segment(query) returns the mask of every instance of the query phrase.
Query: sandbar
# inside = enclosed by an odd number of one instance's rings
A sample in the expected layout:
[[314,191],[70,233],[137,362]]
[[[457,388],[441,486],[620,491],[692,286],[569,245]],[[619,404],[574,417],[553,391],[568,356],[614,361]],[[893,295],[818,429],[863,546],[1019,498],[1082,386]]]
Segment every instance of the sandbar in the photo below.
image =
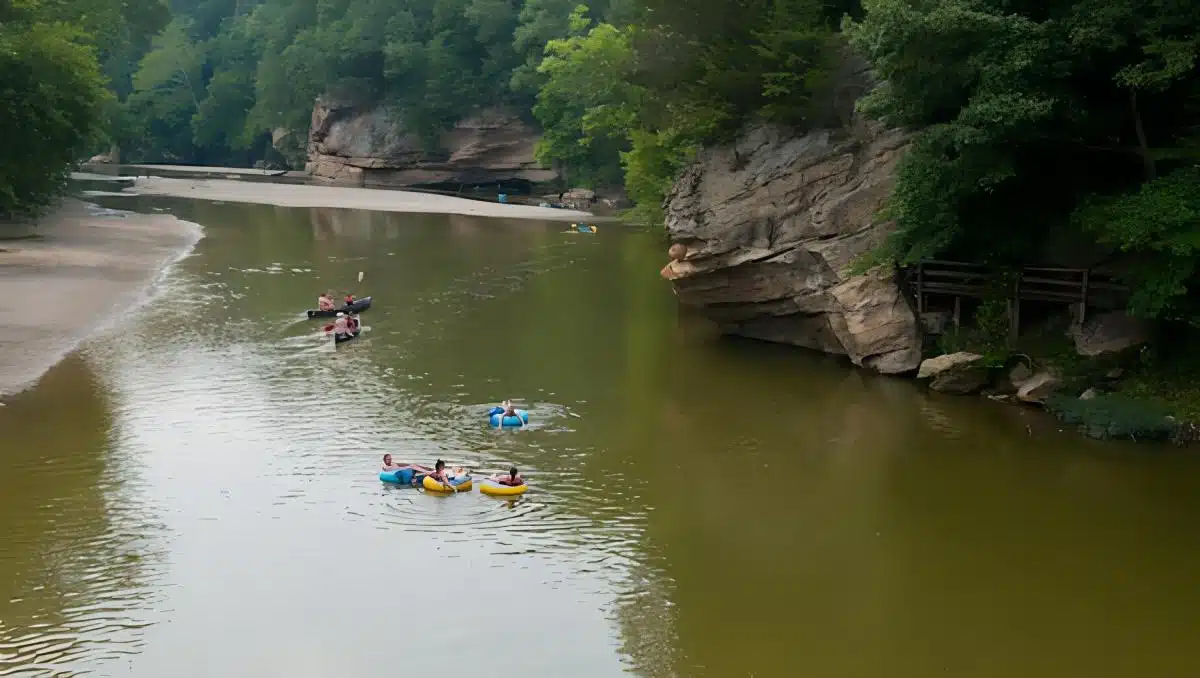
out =
[[141,214],[105,209],[75,200],[67,200],[55,211],[33,223],[0,224],[0,283],[5,294],[0,295],[0,397],[18,392],[35,383],[40,376],[93,333],[111,325],[120,315],[136,307],[166,268],[190,252],[203,233],[199,226],[166,214]]
[[151,176],[138,178],[120,193],[127,195],[171,196],[216,201],[264,204],[286,207],[319,207],[414,213],[438,213],[487,217],[564,221],[595,220],[590,213],[581,211],[482,201],[424,192],[322,185],[255,182],[220,179],[182,179]]

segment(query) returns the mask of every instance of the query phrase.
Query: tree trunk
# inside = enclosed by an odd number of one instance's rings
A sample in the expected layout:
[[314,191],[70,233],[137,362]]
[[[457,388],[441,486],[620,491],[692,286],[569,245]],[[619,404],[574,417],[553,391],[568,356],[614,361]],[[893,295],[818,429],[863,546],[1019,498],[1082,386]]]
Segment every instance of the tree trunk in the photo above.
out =
[[1142,158],[1146,182],[1156,178],[1156,166],[1149,149],[1142,120],[1137,102],[1137,94],[1136,89],[1130,89],[1130,103],[1134,121],[1137,138],[1139,146],[1139,152]]
[[187,89],[197,112],[200,110],[200,104],[196,96],[194,88],[192,86],[190,78],[185,69],[179,69],[180,74],[182,75]]

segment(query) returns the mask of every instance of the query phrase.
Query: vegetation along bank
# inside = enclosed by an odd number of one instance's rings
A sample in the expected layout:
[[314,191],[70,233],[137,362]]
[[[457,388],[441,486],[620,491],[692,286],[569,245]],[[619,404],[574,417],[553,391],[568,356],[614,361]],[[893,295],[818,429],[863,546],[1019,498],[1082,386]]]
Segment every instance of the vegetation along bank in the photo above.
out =
[[[865,367],[896,374],[921,373],[923,361],[944,354],[988,377],[980,389],[1010,390],[1018,363],[1055,384],[1041,401],[1095,434],[1143,437],[1181,436],[1200,415],[1199,367],[1191,353],[1197,322],[1197,249],[1200,245],[1200,5],[1155,0],[1024,2],[975,1],[655,0],[438,0],[334,2],[270,0],[20,2],[0,11],[9,145],[0,157],[0,212],[23,214],[51,201],[71,161],[117,148],[123,161],[309,167],[313,173],[394,176],[407,184],[514,182],[627,194],[631,218],[658,228],[684,248],[666,270],[682,303],[697,307],[730,332],[840,354]],[[1110,287],[1075,300],[1022,293],[1020,281],[1041,268],[1080,272]],[[912,275],[939,260],[974,265],[967,288],[917,293]],[[1095,354],[1085,337],[1120,337]]]

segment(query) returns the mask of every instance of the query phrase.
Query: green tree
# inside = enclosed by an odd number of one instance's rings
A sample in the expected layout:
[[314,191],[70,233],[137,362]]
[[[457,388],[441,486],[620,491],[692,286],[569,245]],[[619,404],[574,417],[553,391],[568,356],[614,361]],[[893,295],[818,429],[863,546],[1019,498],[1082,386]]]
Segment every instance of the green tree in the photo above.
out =
[[1152,316],[1172,307],[1171,298],[1184,295],[1191,285],[1187,192],[1195,176],[1175,171],[1194,163],[1199,80],[1196,66],[1200,10],[1195,4],[1158,0],[1018,2],[1007,0],[937,0],[916,4],[901,0],[866,0],[864,18],[845,23],[852,44],[867,55],[884,84],[860,104],[865,113],[917,131],[912,148],[903,160],[888,211],[899,227],[885,254],[904,263],[939,254],[996,259],[1015,265],[1069,254],[1044,251],[1052,240],[1076,229],[1112,250],[1110,259],[1136,286],[1133,309]]
[[65,182],[69,167],[87,148],[98,132],[104,105],[108,97],[98,61],[85,33],[59,20],[47,21],[41,13],[42,7],[29,0],[18,0],[0,9],[0,108],[6,112],[0,119],[0,133],[7,140],[0,150],[0,216],[7,217],[32,213],[51,201]]

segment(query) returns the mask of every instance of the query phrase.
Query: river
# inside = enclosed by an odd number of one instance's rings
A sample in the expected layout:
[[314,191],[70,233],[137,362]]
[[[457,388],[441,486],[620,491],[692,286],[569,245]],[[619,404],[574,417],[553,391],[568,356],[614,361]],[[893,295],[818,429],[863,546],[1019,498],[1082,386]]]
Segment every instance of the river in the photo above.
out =
[[[1088,441],[1031,411],[967,398],[942,397],[802,351],[714,337],[703,323],[679,314],[668,286],[657,278],[664,245],[657,234],[606,224],[594,235],[563,234],[563,224],[139,198],[108,200],[108,206],[170,211],[205,226],[206,238],[167,275],[159,296],[108,334],[94,338],[0,412],[0,676],[463,676],[496,671],[529,676],[961,676],[1006,678],[1192,676],[1200,672],[1200,458],[1170,449]],[[488,471],[519,465],[534,487],[516,502],[472,494],[437,496],[381,484],[375,474],[384,452],[426,464],[438,457]],[[375,296],[362,339],[334,348],[301,313],[326,286]],[[495,431],[484,426],[483,411],[510,396],[528,405],[534,424],[525,431]]]

